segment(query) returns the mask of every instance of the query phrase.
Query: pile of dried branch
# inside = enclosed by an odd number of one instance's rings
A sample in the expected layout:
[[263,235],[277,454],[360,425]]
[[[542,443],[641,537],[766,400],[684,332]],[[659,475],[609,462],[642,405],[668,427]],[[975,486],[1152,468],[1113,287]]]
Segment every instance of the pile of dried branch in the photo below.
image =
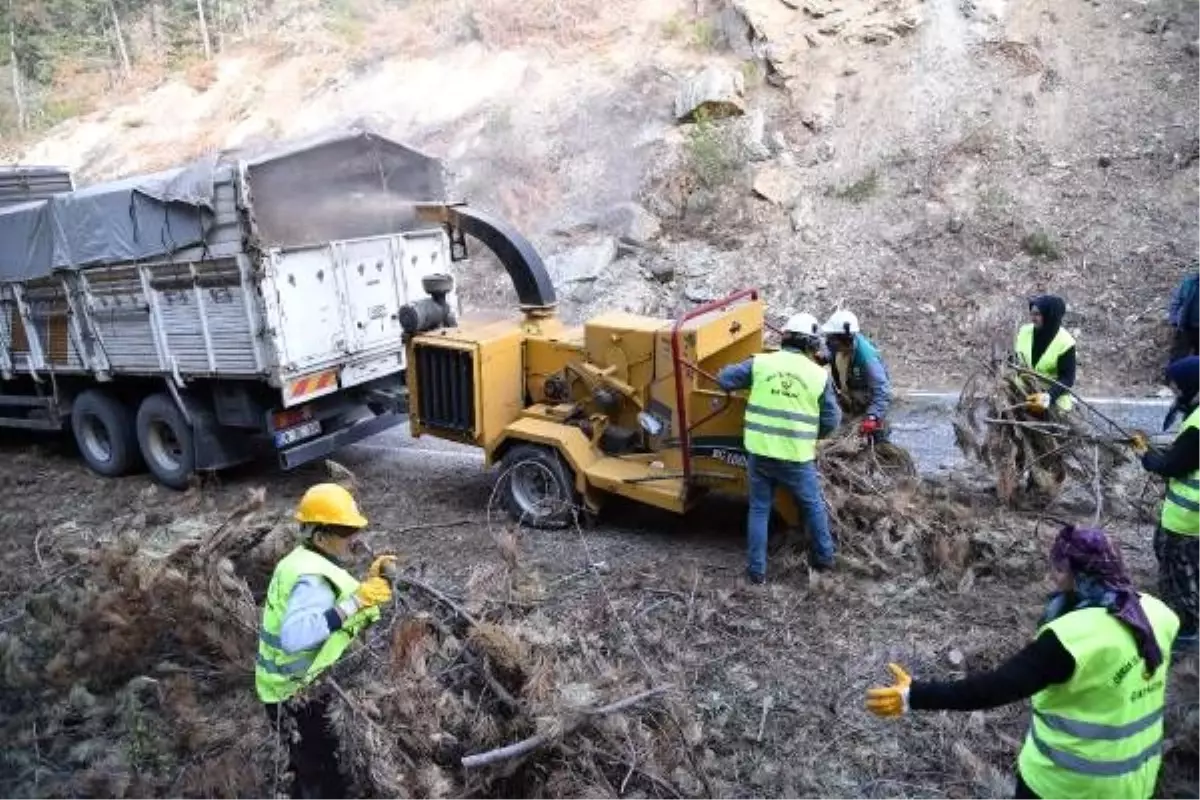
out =
[[978,511],[944,489],[921,481],[909,452],[892,443],[873,443],[849,429],[820,444],[819,464],[826,501],[842,556],[850,565],[878,577],[916,571],[933,574],[952,584],[971,579],[980,562],[992,562],[1020,547],[1017,535],[1009,536],[996,528],[985,529],[978,525]]
[[1173,659],[1166,698],[1163,767],[1156,796],[1171,798],[1195,797],[1200,783],[1200,697],[1197,692],[1200,681],[1200,665],[1195,655],[1183,657],[1177,656]]
[[[253,514],[264,498],[260,491],[216,528],[156,553],[130,534],[95,549],[64,550],[70,572],[22,597],[19,623],[0,636],[0,732],[12,746],[1,755],[7,796],[275,796],[286,788],[286,748],[271,728],[252,688],[260,605],[273,566],[295,541],[295,528],[263,523]],[[400,575],[396,601],[329,674],[305,691],[329,694],[344,767],[357,796],[551,796],[630,792],[646,797],[679,796],[667,777],[686,760],[675,738],[660,735],[667,685],[652,686],[625,672],[529,607],[542,589],[536,575],[521,567],[512,535],[497,534],[502,564],[478,570],[465,599],[451,598],[416,575]]]
[[267,722],[250,689],[257,628],[257,610],[247,582],[239,575],[275,558],[265,540],[271,527],[256,524],[254,513],[264,499],[261,490],[205,535],[187,538],[165,553],[154,553],[138,536],[145,531],[129,531],[98,548],[64,548],[52,577],[17,599],[14,621],[0,637],[0,702],[3,712],[5,794],[11,796],[260,796],[271,785]]
[[364,796],[571,796],[635,792],[644,797],[673,797],[681,794],[667,778],[687,758],[672,738],[661,735],[667,684],[647,688],[643,680],[625,673],[573,632],[559,629],[535,607],[545,592],[538,575],[522,565],[513,532],[493,532],[501,562],[475,571],[464,598],[451,597],[412,574],[400,573],[396,603],[368,638],[365,647],[339,664],[329,678],[336,690],[335,723],[356,794]]
[[1043,501],[1054,502],[1073,489],[1092,495],[1098,519],[1106,498],[1114,503],[1136,495],[1123,482],[1118,468],[1130,461],[1130,451],[1113,426],[1080,402],[1067,414],[1052,408],[1043,415],[1034,415],[1026,409],[1026,396],[1036,389],[1036,377],[1027,370],[1007,364],[998,364],[970,377],[962,390],[953,423],[957,446],[969,458],[979,461],[995,473],[997,497],[1006,504],[1013,505],[1022,497],[1038,494]]

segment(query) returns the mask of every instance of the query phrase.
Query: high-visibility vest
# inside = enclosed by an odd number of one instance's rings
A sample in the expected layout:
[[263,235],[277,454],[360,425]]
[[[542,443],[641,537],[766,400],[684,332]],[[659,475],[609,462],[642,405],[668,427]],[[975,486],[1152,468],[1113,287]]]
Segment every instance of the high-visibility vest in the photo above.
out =
[[256,692],[263,703],[283,702],[310,683],[339,659],[358,632],[380,617],[379,608],[371,607],[361,610],[345,620],[342,628],[334,632],[323,642],[312,649],[290,653],[283,649],[281,639],[282,625],[292,590],[303,575],[320,575],[335,588],[336,602],[340,602],[357,590],[360,584],[351,574],[326,558],[301,545],[283,558],[276,567],[268,589],[259,636],[255,675]]
[[808,462],[815,459],[821,402],[828,378],[826,370],[803,354],[782,350],[755,356],[752,367],[752,385],[745,412],[744,425],[744,444],[748,453],[793,462]]
[[[1015,350],[1023,365],[1039,374],[1052,380],[1058,380],[1058,361],[1061,356],[1076,345],[1074,337],[1064,328],[1060,327],[1057,333],[1035,364],[1032,357],[1034,330],[1032,323],[1027,323],[1020,328],[1016,337]],[[1074,398],[1068,393],[1061,394],[1054,405],[1063,411],[1070,411],[1074,406]]]
[[[1167,482],[1167,490],[1160,517],[1160,525],[1169,532],[1194,537],[1200,535],[1200,470],[1194,470],[1183,478],[1169,478]],[[1200,428],[1200,407],[1192,411],[1182,424],[1180,434],[1189,429]]]
[[1165,660],[1149,678],[1131,632],[1104,608],[1090,608],[1069,612],[1038,630],[1051,629],[1075,661],[1075,672],[1067,682],[1047,687],[1033,696],[1030,727],[1018,760],[1020,775],[1037,796],[1045,798],[1151,798],[1161,764],[1165,689],[1169,671],[1171,650],[1180,620],[1163,602],[1147,594],[1140,594],[1141,603]]

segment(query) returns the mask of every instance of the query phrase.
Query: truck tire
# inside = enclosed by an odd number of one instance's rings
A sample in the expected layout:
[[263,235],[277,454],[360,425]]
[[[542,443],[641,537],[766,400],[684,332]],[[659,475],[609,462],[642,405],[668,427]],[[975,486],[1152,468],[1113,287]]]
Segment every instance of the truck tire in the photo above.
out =
[[193,432],[171,396],[165,393],[157,393],[146,397],[141,403],[136,420],[137,439],[141,453],[147,466],[158,482],[170,488],[180,490],[186,489],[195,470],[195,453]]
[[556,451],[549,447],[531,444],[520,444],[511,448],[502,459],[499,492],[510,516],[515,522],[539,529],[556,529],[564,527],[573,519],[578,506],[572,471]]
[[88,467],[99,474],[109,477],[118,477],[129,473],[141,465],[133,411],[114,396],[97,389],[89,389],[77,396],[73,401],[71,413],[72,432],[82,456]]

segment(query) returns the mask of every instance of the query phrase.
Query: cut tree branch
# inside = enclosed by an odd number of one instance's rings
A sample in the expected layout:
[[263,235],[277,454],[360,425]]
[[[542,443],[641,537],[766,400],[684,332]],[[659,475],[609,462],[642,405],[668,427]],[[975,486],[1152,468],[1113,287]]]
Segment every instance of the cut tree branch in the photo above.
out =
[[471,625],[476,627],[480,625],[480,621],[460,605],[452,600],[439,590],[409,575],[402,574],[397,577],[397,582],[407,584],[423,591],[442,603]]
[[[463,757],[461,763],[465,769],[475,768],[498,762],[522,757],[550,743],[554,737],[544,734],[539,734],[497,749]],[[585,710],[581,716],[563,731],[563,735],[567,735],[580,727],[594,717],[620,712],[648,699],[661,695],[670,690],[673,686],[666,684],[598,708]]]

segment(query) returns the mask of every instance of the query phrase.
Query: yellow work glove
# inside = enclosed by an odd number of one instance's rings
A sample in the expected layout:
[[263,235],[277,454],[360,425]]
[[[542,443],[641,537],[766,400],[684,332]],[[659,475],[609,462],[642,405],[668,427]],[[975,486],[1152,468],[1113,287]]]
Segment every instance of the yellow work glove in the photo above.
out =
[[373,576],[362,582],[354,594],[360,608],[364,608],[381,605],[392,599],[392,588],[390,583],[384,578],[380,576]]
[[368,577],[372,578],[384,576],[386,571],[390,568],[394,570],[396,564],[398,560],[397,555],[388,554],[377,556],[371,564],[368,571]]
[[1043,413],[1050,408],[1050,397],[1049,393],[1043,392],[1028,395],[1026,398],[1026,406],[1029,411],[1037,413]]
[[1149,449],[1149,436],[1143,431],[1139,430],[1135,430],[1131,433],[1130,440],[1130,445],[1135,454],[1139,456],[1144,455]]
[[892,686],[872,688],[867,691],[866,708],[879,717],[890,718],[901,716],[909,710],[908,698],[912,679],[899,665],[889,662],[888,667],[896,681]]

